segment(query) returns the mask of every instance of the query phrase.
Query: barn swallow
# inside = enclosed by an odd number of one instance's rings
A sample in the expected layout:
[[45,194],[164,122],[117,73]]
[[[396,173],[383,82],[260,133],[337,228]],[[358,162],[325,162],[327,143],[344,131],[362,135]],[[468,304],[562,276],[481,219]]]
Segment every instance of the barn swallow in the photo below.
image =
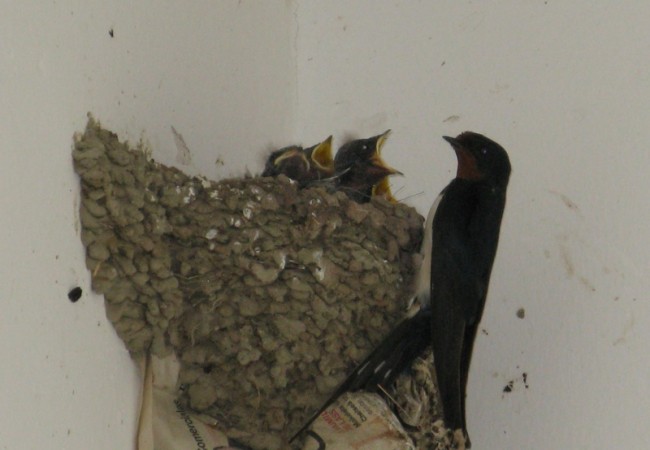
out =
[[276,176],[283,174],[289,178],[298,182],[300,187],[304,187],[312,182],[333,176],[334,170],[334,163],[331,154],[332,135],[322,142],[306,149],[299,146],[289,146],[272,152],[267,160],[262,176]]
[[283,174],[291,179],[296,180],[303,178],[309,171],[310,165],[303,151],[302,147],[298,146],[288,146],[272,152],[266,162],[265,168],[261,176],[266,177],[276,176]]
[[334,160],[334,165],[336,181],[336,188],[345,192],[349,197],[358,202],[368,202],[372,195],[373,188],[385,177],[402,173],[387,165],[381,157],[381,150],[388,137],[390,129],[382,134],[365,139],[359,139],[347,143],[339,149]]
[[362,389],[372,391],[389,387],[398,375],[405,369],[429,346],[433,347],[435,369],[443,408],[443,416],[446,426],[452,430],[458,448],[471,448],[465,420],[465,396],[473,345],[486,300],[491,271],[496,253],[511,167],[507,153],[499,144],[477,133],[465,132],[454,138],[445,136],[457,155],[457,175],[434,201],[427,218],[421,250],[423,262],[416,278],[415,307],[349,376],[311,419],[293,436],[292,440],[301,433],[343,392]]

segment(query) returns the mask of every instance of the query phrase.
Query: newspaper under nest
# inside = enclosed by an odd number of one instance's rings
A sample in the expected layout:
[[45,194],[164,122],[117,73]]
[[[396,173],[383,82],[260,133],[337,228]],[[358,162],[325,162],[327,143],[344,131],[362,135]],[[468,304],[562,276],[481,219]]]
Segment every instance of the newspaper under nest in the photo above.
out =
[[[133,149],[91,118],[83,135],[76,136],[73,153],[74,167],[81,180],[81,235],[94,291],[104,294],[107,316],[132,354],[150,353],[160,356],[175,353],[181,364],[178,385],[178,399],[190,409],[215,417],[226,434],[258,450],[287,449],[287,439],[401,317],[410,292],[411,279],[420,261],[416,253],[421,237],[422,218],[413,208],[379,199],[360,205],[339,192],[327,192],[319,187],[301,190],[287,177],[230,179],[217,182],[185,175],[177,169],[153,162],[141,145]],[[439,415],[436,393],[432,378],[431,361],[418,360],[410,374],[400,377],[393,396],[403,414],[412,416],[414,448],[447,449],[445,435],[431,425]]]

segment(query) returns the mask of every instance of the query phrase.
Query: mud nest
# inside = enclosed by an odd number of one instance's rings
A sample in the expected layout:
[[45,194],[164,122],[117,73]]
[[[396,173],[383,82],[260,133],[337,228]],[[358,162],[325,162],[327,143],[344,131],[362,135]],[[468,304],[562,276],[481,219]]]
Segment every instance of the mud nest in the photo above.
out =
[[[420,243],[423,218],[411,207],[377,198],[366,204],[356,203],[340,192],[327,192],[321,188],[298,189],[297,184],[283,176],[273,178],[251,177],[214,181],[188,176],[174,168],[155,163],[141,145],[131,148],[90,118],[84,134],[75,136],[73,165],[81,180],[81,237],[86,249],[86,265],[91,273],[93,290],[104,295],[107,315],[131,353],[150,352],[162,356],[174,352],[181,362],[178,396],[190,409],[216,417],[225,433],[257,449],[285,449],[287,439],[401,317],[419,261],[416,251]],[[416,376],[405,382],[414,390]]]

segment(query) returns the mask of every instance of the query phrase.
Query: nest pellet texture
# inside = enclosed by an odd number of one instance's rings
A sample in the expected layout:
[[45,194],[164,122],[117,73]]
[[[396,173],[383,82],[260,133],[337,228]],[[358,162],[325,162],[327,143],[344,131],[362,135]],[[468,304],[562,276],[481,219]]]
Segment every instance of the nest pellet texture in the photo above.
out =
[[91,118],[84,133],[76,136],[73,152],[74,167],[81,180],[81,238],[86,248],[86,264],[92,275],[92,289],[104,295],[107,315],[131,353],[150,352],[162,356],[174,352],[181,362],[179,397],[191,409],[217,418],[224,432],[257,450],[287,449],[286,440],[403,315],[419,260],[415,253],[421,239],[423,218],[412,208],[377,198],[366,204],[355,203],[342,192],[328,192],[320,188],[299,189],[296,183],[283,176],[275,178],[249,177],[214,181],[188,176],[174,168],[155,163],[141,145],[132,148]]

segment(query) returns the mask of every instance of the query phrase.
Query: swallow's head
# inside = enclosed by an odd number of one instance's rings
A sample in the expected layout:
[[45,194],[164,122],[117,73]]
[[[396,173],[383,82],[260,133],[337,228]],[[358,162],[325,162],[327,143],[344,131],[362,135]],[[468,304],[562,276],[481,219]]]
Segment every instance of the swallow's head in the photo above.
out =
[[442,136],[452,147],[456,153],[458,161],[457,177],[463,179],[477,181],[484,180],[499,185],[507,185],[510,174],[511,168],[507,153],[504,148],[497,143],[482,135],[474,132],[467,131],[460,134],[456,137]]
[[291,146],[279,150],[273,153],[271,158],[275,167],[280,167],[288,161],[294,160],[303,160],[302,149],[298,146]]
[[297,146],[290,146],[272,152],[268,159],[262,176],[275,176],[283,174],[294,180],[309,169],[309,163],[304,155],[301,147]]
[[353,140],[343,145],[338,151],[335,158],[335,165],[337,172],[344,170],[356,164],[369,162],[373,159],[380,158],[381,150],[388,137],[390,130],[379,135],[368,138]]

